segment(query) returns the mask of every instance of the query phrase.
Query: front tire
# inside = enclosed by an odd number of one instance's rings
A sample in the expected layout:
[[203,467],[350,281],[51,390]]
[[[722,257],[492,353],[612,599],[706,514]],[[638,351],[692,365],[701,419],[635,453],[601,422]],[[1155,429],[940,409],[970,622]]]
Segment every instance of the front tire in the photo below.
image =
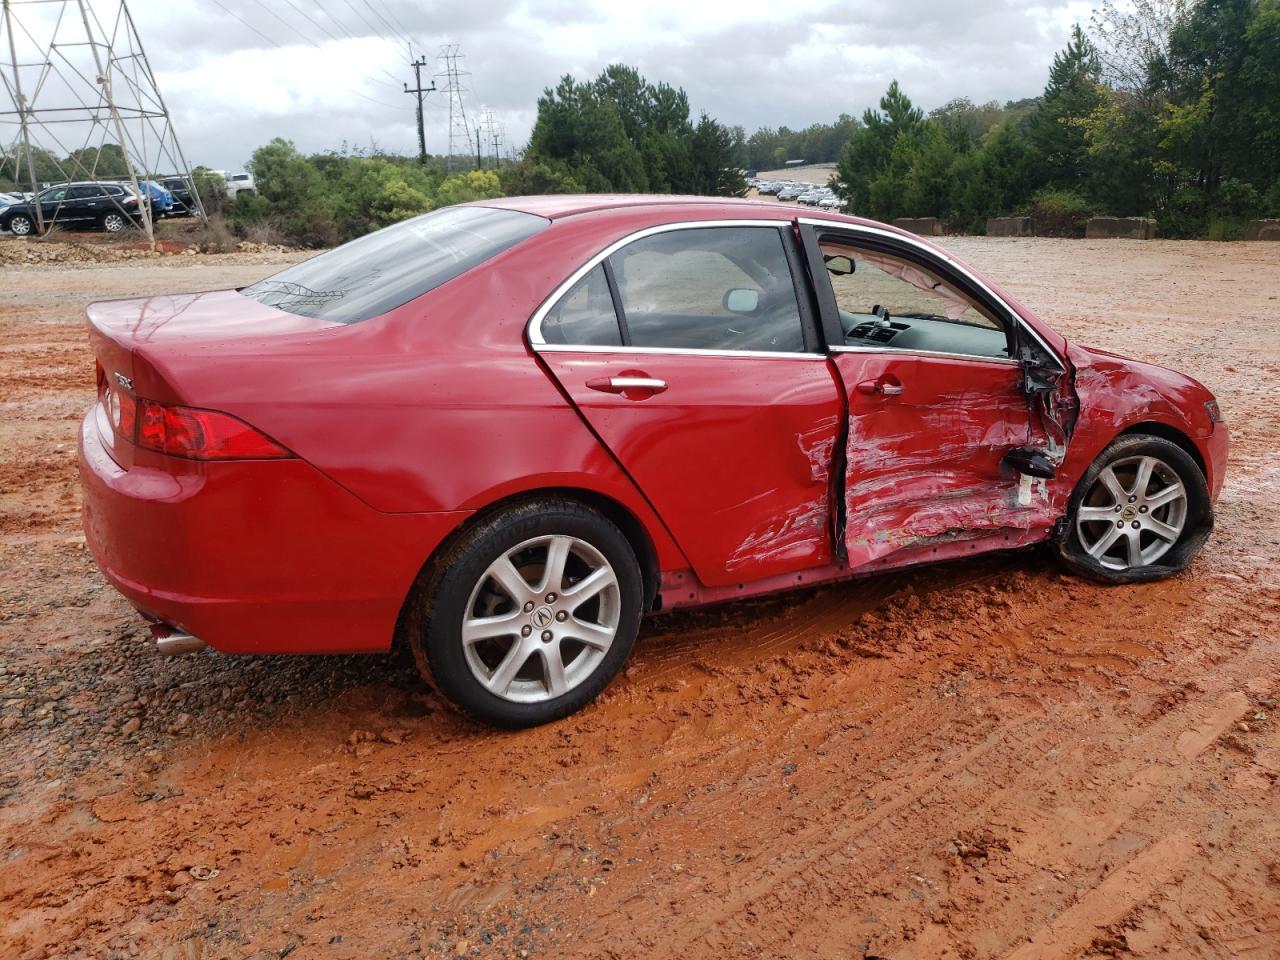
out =
[[409,635],[419,669],[455,704],[482,721],[508,728],[530,727],[563,718],[595,699],[626,662],[638,631],[643,595],[642,575],[632,546],[614,524],[598,512],[577,502],[541,499],[516,506],[489,517],[469,530],[436,562],[421,596],[420,628]]
[[1212,504],[1206,478],[1196,461],[1180,446],[1164,438],[1142,434],[1121,435],[1102,452],[1079,483],[1068,510],[1068,529],[1060,545],[1060,556],[1067,567],[1087,577],[1109,583],[1132,583],[1162,579],[1184,570],[1206,542],[1213,528]]
[[16,236],[29,236],[35,232],[35,222],[25,215],[18,214],[12,217],[9,223],[9,229],[12,234]]

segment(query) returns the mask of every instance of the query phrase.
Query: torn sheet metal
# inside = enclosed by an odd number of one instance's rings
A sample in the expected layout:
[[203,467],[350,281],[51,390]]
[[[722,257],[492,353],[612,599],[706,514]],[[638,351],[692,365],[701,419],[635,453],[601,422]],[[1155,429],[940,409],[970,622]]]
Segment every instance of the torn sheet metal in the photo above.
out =
[[1018,446],[1037,446],[1059,464],[1065,449],[1061,439],[1051,435],[1021,389],[1022,370],[1011,365],[984,365],[962,360],[848,353],[837,361],[847,384],[891,382],[902,387],[901,394],[853,392],[846,447],[845,542],[850,568],[879,560],[901,550],[942,541],[978,538],[997,531],[1051,531],[1065,504],[1046,481],[1020,475],[1003,462],[1004,453]]

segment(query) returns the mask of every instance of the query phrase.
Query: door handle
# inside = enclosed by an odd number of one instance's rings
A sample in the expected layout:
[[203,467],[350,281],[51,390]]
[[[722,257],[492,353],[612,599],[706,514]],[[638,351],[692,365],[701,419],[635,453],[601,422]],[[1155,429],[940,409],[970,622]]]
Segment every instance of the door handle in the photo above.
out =
[[616,376],[595,378],[587,381],[586,386],[591,389],[618,394],[624,394],[630,391],[644,391],[650,393],[660,393],[668,389],[668,385],[664,380],[643,376]]
[[859,392],[869,395],[882,394],[888,396],[897,396],[903,394],[905,388],[899,383],[882,380],[868,380],[856,384]]

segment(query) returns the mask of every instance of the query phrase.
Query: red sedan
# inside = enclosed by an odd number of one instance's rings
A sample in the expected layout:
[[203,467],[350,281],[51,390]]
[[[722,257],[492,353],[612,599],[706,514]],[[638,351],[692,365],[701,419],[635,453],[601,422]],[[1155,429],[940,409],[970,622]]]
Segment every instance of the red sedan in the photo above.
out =
[[1069,343],[988,279],[922,239],[874,222],[747,201],[693,198],[562,196],[487,201],[422,215],[301,263],[241,290],[96,303],[87,309],[100,397],[83,422],[80,451],[88,542],[105,575],[151,621],[160,649],[265,654],[381,652],[402,641],[450,698],[481,719],[512,727],[546,722],[576,711],[602,690],[627,659],[643,614],[1046,541],[1080,574],[1125,583],[1181,571],[1208,538],[1226,459],[1227,432],[1211,392],[1182,374]]

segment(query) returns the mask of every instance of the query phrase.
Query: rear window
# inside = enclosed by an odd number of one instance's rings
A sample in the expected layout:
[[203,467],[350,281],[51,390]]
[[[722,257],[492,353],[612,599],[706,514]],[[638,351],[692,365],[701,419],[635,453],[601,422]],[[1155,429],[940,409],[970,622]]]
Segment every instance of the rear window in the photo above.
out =
[[446,208],[396,224],[316,256],[241,290],[244,295],[291,313],[332,322],[353,323],[386,313],[458,276],[544,229],[550,221],[530,214],[493,208],[460,206]]

